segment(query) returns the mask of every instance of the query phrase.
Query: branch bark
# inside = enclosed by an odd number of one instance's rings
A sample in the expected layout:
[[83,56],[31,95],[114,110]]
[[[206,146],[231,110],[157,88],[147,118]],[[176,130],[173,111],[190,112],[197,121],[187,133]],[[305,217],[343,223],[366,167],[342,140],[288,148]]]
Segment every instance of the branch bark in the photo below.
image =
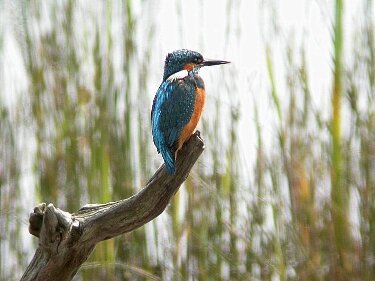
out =
[[97,243],[134,230],[142,226],[162,213],[181,185],[186,179],[191,169],[204,149],[204,144],[198,132],[192,136],[179,153],[176,164],[177,171],[175,175],[169,175],[163,165],[156,172],[144,189],[129,198],[104,204],[87,204],[75,213],[71,214],[55,207],[51,204],[42,203],[35,207],[30,216],[29,233],[39,238],[39,245],[32,260],[23,275],[20,281],[39,280],[67,281],[72,279],[81,265],[85,262]]

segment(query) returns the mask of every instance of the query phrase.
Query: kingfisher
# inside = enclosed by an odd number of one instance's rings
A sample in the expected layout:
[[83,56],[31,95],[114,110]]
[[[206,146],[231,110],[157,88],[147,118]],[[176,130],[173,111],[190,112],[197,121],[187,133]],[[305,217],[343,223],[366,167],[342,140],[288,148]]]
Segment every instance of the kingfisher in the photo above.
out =
[[162,155],[168,174],[175,174],[176,169],[175,164],[177,153],[194,132],[201,117],[205,101],[205,87],[203,79],[198,74],[200,67],[218,65],[230,63],[228,61],[204,59],[202,55],[198,52],[185,49],[181,49],[172,52],[167,55],[165,61],[163,79],[161,84],[158,89],[154,98],[152,107],[151,118],[153,140],[158,152]]

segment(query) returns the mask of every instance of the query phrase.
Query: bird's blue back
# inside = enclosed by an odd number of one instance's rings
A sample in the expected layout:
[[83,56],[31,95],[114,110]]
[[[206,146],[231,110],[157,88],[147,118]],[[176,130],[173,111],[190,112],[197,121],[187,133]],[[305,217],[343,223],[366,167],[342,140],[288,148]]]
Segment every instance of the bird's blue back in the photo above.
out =
[[194,74],[190,74],[181,78],[169,80],[167,79],[162,82],[155,96],[153,103],[151,115],[153,140],[157,150],[161,153],[166,165],[168,172],[172,174],[175,172],[175,159],[174,157],[175,147],[182,130],[190,120],[194,110],[195,100],[196,98],[195,91],[197,87],[197,80]]
[[158,152],[162,154],[167,170],[171,174],[175,174],[175,154],[189,138],[194,131],[200,119],[204,105],[205,97],[204,83],[202,78],[197,75],[201,67],[217,65],[229,63],[228,61],[204,59],[202,55],[195,51],[184,49],[179,49],[168,54],[165,60],[164,67],[163,81],[156,94],[153,103],[151,115],[153,140]]

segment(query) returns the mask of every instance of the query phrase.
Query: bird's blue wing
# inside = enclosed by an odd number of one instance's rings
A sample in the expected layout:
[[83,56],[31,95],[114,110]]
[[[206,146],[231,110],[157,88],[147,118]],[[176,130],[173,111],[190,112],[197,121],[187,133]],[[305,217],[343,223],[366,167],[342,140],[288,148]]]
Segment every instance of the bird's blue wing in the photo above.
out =
[[171,80],[166,80],[160,85],[153,102],[151,116],[153,140],[158,152],[161,152],[169,172],[174,173],[174,147],[179,137],[182,130],[190,120],[194,110],[195,100],[195,91],[196,85],[193,78],[188,76],[182,79]]

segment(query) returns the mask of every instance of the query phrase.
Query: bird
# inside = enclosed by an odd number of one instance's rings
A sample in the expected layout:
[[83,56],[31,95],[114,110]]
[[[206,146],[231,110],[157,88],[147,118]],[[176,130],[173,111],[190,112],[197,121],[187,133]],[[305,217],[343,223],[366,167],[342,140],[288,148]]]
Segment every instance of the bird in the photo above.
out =
[[204,59],[202,55],[198,52],[186,49],[180,49],[167,54],[165,61],[163,79],[154,97],[151,112],[151,123],[153,140],[158,152],[162,155],[168,173],[172,175],[176,173],[176,168],[175,163],[178,152],[195,131],[202,114],[206,96],[204,80],[197,74],[202,67],[226,64],[230,61],[220,60]]

